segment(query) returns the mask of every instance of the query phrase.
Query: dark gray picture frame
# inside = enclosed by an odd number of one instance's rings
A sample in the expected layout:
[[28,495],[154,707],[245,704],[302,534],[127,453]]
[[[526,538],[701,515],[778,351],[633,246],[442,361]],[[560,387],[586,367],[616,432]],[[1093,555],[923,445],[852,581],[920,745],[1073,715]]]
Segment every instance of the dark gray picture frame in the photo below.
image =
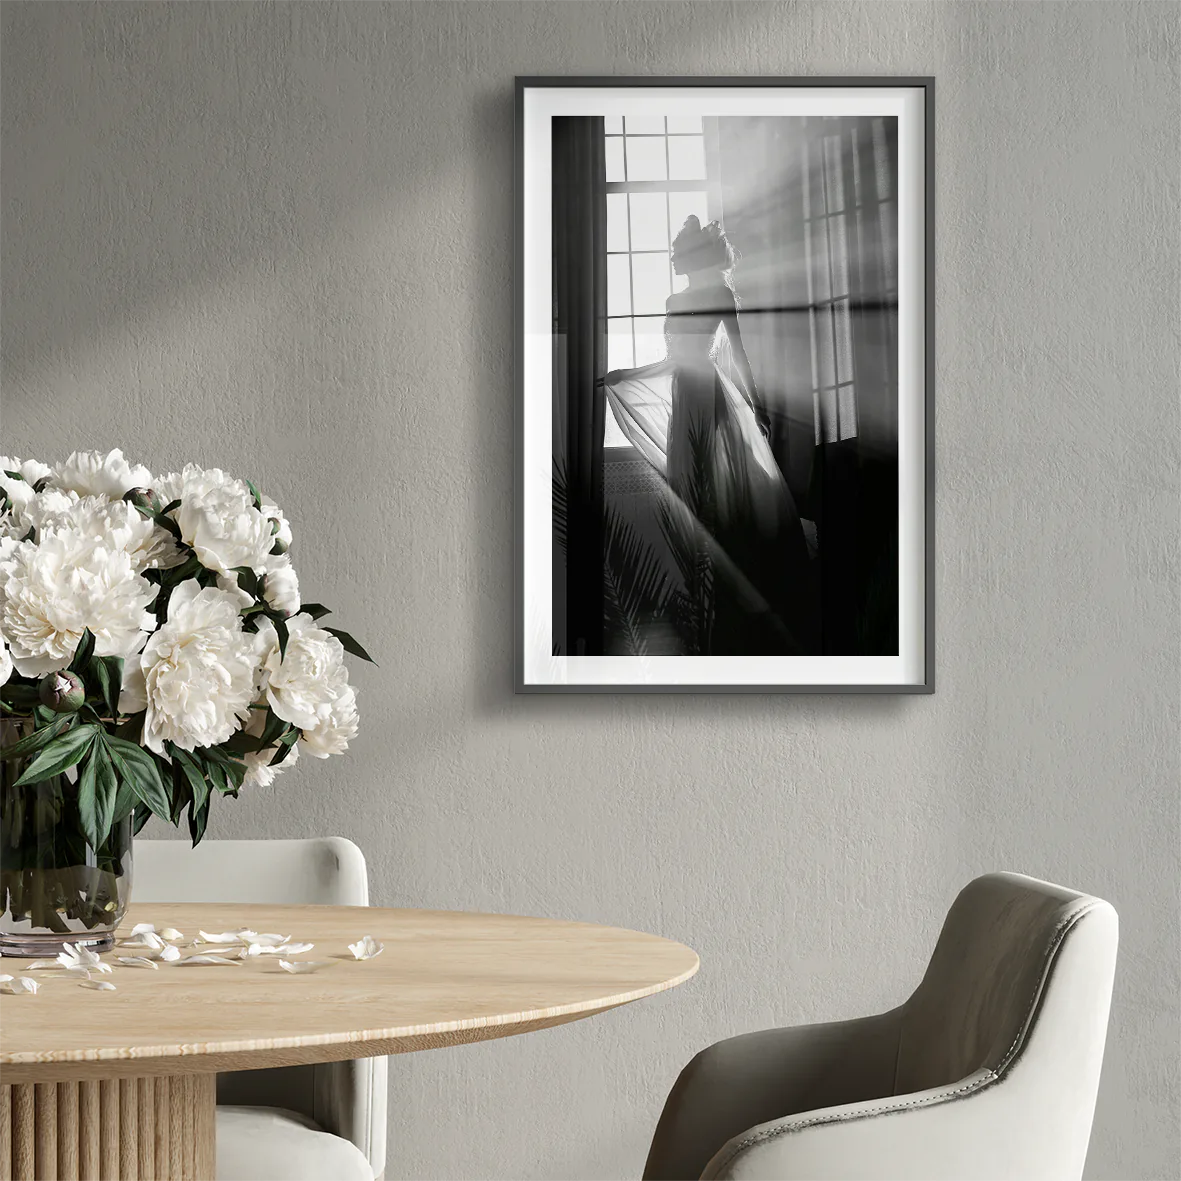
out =
[[[935,598],[934,575],[935,530],[934,491],[935,461],[935,269],[934,78],[901,76],[815,77],[683,77],[540,76],[515,79],[515,337],[514,350],[516,381],[514,436],[514,693],[577,693],[906,694],[931,694],[935,687]],[[922,91],[923,115],[923,296],[923,490],[921,531],[923,540],[923,679],[914,682],[855,684],[767,684],[535,683],[525,679],[526,626],[524,573],[525,503],[524,438],[525,392],[525,275],[524,264],[525,218],[525,96],[531,89],[616,88],[903,88]]]

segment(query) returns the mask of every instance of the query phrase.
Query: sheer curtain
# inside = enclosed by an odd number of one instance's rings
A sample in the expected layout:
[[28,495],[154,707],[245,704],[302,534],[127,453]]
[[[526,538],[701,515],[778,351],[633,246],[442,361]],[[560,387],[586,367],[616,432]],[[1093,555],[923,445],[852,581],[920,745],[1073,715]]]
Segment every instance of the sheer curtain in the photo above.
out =
[[605,400],[596,378],[605,372],[606,254],[604,120],[600,117],[555,117],[552,122],[553,227],[554,565],[554,648],[569,655],[602,653],[603,640],[603,447]]

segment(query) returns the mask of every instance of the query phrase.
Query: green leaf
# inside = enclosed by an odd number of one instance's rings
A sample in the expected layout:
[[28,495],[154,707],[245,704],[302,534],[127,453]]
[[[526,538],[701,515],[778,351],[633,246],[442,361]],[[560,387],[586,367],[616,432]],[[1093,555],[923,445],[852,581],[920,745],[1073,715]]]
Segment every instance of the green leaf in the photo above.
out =
[[221,764],[215,761],[207,761],[206,766],[209,779],[213,787],[217,789],[220,793],[225,793],[230,789],[227,783],[224,769]]
[[97,746],[89,762],[96,765],[96,808],[98,819],[97,825],[98,843],[94,846],[97,850],[107,839],[114,822],[120,785],[113,766],[107,752],[101,746]]
[[83,632],[73,657],[69,665],[69,671],[81,673],[89,662],[93,654],[96,639],[87,627]]
[[232,572],[236,574],[239,587],[256,599],[261,596],[261,581],[251,567],[241,566],[233,568]]
[[261,735],[264,749],[275,744],[290,724],[280,717],[273,710],[269,710]]
[[208,820],[209,812],[208,795],[203,805],[198,806],[195,801],[190,805],[189,814],[189,829],[193,848],[199,843],[204,835]]
[[142,747],[104,732],[101,740],[105,743],[115,768],[121,778],[130,782],[137,798],[161,818],[170,819],[170,802],[162,781],[158,765],[152,755]]
[[229,789],[228,794],[236,795],[237,790],[241,788],[247,769],[245,763],[233,760],[223,764]]
[[169,744],[170,752],[174,760],[178,764],[190,787],[194,803],[199,807],[207,801],[209,797],[210,787],[200,763],[194,755],[177,747],[173,744]]
[[56,720],[45,727],[38,728],[21,740],[0,751],[0,758],[9,760],[33,753],[40,749],[70,726],[73,720],[70,715],[56,716]]
[[112,816],[112,826],[119,824],[139,806],[132,785],[124,781],[119,781]]
[[322,604],[316,603],[305,603],[301,605],[299,614],[307,614],[313,621],[318,620],[331,613],[331,610]]
[[165,505],[160,511],[160,515],[166,515],[174,511],[181,506],[181,499],[174,499],[174,500]]
[[278,748],[275,754],[269,762],[268,766],[276,766],[284,762],[291,753],[295,741],[299,736],[299,731],[296,730],[290,742],[284,741]]
[[273,614],[269,616],[271,618],[276,630],[281,660],[285,658],[286,648],[288,643],[289,635],[286,620],[282,617]]
[[374,660],[353,636],[342,630],[331,628],[324,628],[327,632],[337,638],[347,652],[368,662],[376,664]]
[[259,736],[254,736],[240,730],[223,744],[225,750],[235,754],[255,753],[266,749],[272,744],[265,741]]
[[95,725],[88,723],[74,728],[61,735],[45,746],[16,782],[15,786],[41,782],[61,773],[80,762],[85,756],[100,729]]
[[247,479],[245,482],[250,490],[254,500],[254,507],[257,509],[261,509],[261,496],[255,484],[251,481]]
[[92,849],[98,849],[102,842],[99,838],[99,807],[97,797],[97,774],[96,761],[92,756],[84,764],[79,775],[78,792],[78,805],[80,822],[87,840]]
[[151,810],[142,804],[136,804],[134,809],[132,826],[133,830],[133,835],[138,835],[152,815]]
[[43,725],[47,725],[53,721],[57,716],[55,711],[42,705],[37,705],[33,707],[32,713],[35,720]]
[[117,718],[119,697],[120,697],[124,663],[122,658],[115,656],[95,657],[90,664],[101,697],[109,712],[112,719]]

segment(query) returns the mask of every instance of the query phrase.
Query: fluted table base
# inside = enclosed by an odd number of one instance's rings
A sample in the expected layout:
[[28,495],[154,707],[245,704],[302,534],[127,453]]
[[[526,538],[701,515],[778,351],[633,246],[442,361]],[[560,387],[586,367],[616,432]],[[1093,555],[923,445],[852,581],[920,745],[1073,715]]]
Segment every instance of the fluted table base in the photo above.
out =
[[0,1181],[213,1181],[215,1174],[215,1077],[214,1073],[116,1079],[0,1085]]

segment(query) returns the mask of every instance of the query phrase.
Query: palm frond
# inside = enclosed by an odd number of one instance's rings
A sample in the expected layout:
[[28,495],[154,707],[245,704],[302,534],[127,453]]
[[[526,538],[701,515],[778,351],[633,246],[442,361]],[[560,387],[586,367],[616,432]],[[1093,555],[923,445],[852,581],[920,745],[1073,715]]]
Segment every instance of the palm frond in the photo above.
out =
[[672,593],[667,573],[654,549],[612,505],[606,505],[604,511],[604,600],[609,628],[622,639],[630,656],[647,654],[646,627],[668,612]]

